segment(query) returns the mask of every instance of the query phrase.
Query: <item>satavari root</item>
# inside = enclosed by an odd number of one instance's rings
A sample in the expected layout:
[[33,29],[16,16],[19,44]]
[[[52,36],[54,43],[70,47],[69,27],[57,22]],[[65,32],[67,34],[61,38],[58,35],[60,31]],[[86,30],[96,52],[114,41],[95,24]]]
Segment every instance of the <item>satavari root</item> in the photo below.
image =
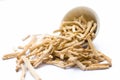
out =
[[[60,34],[56,35],[45,35],[40,41],[40,38],[38,37],[42,36],[38,34],[36,35],[29,35],[22,40],[25,41],[28,39],[32,40],[27,44],[24,46],[18,46],[18,49],[19,50],[10,54],[7,54],[3,56],[3,60],[9,59],[12,58],[17,58],[16,64],[17,63],[16,67],[16,71],[19,71],[19,69],[22,69],[22,73],[21,80],[24,80],[26,69],[27,68],[31,74],[35,79],[36,80],[41,80],[37,74],[35,73],[34,68],[38,67],[40,65],[45,64],[49,64],[57,66],[63,68],[68,68],[76,66],[80,68],[82,70],[91,70],[106,69],[112,66],[111,59],[96,49],[93,44],[91,40],[95,38],[95,34],[97,27],[97,23],[91,20],[92,21],[86,21],[86,19],[82,16],[77,19],[75,19],[72,21],[67,21],[63,22],[59,30],[54,31],[55,33],[57,32]],[[105,61],[108,63],[100,63],[103,62]],[[20,48],[21,51],[19,51]]]

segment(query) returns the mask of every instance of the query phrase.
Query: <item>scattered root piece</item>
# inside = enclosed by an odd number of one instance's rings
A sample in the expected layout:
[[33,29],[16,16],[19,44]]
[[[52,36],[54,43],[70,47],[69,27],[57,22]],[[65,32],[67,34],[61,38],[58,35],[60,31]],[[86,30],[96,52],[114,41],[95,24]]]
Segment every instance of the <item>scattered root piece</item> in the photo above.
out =
[[24,56],[20,57],[22,58],[26,66],[31,74],[35,79],[36,80],[41,80],[39,76],[35,71],[33,67],[28,59],[29,58],[27,58]]
[[30,36],[31,35],[28,35],[21,40],[23,41],[27,40]]
[[80,61],[74,61],[81,70],[86,70],[86,66],[81,63]]
[[23,64],[21,64],[22,74],[20,80],[25,80],[26,70],[25,65]]
[[104,69],[108,69],[110,67],[109,64],[94,64],[90,65],[90,66],[85,69],[87,70],[93,70]]
[[6,54],[1,58],[4,60],[10,59],[13,58],[17,58],[15,57],[19,54],[17,53],[9,53],[11,54]]

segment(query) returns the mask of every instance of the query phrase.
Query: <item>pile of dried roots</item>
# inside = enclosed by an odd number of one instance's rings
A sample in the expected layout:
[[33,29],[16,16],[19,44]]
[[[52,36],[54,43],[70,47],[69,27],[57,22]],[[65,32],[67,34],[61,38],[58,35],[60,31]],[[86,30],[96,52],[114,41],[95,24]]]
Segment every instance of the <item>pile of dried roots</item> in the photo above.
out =
[[[97,29],[97,25],[93,20],[89,21],[88,21],[82,16],[78,18],[77,18],[72,21],[64,21],[61,25],[61,26],[58,30],[54,31],[54,33],[58,33],[58,35],[44,35],[44,36],[41,40],[40,36],[42,35],[31,35],[27,36],[24,40],[25,41],[29,39],[31,41],[27,43],[27,44],[23,46],[19,46],[17,50],[12,53],[4,55],[3,57],[3,61],[4,60],[12,58],[16,58],[16,71],[22,70],[22,73],[21,80],[25,80],[24,79],[26,72],[24,72],[28,69],[33,77],[36,79],[34,80],[41,80],[37,74],[35,73],[34,68],[38,67],[39,65],[46,64],[50,64],[63,68],[78,67],[82,70],[90,70],[105,69],[109,68],[111,65],[111,59],[96,49],[93,44],[92,41],[95,37],[96,29]],[[106,61],[106,63],[100,63],[103,62]]]

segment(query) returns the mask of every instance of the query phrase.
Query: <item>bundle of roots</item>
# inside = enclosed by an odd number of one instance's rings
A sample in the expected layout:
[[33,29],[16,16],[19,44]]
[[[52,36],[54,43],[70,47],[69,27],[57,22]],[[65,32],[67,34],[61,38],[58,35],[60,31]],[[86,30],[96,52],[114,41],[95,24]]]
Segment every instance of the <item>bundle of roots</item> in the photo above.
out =
[[54,31],[54,33],[59,33],[56,35],[44,35],[41,39],[41,35],[30,35],[25,38],[24,37],[24,41],[30,40],[26,45],[22,46],[18,46],[18,50],[17,50],[12,53],[4,55],[3,58],[4,60],[12,58],[16,58],[17,59],[16,64],[16,71],[19,71],[21,68],[23,72],[22,73],[21,80],[24,80],[26,68],[27,68],[35,79],[36,80],[40,80],[39,76],[35,73],[34,68],[38,67],[40,65],[45,64],[49,64],[57,66],[63,68],[79,67],[82,70],[89,70],[106,69],[110,67],[111,67],[111,59],[101,52],[97,50],[96,49],[93,44],[92,41],[95,37],[97,35],[95,35],[97,27],[97,25],[93,20],[89,21],[88,21],[82,16],[78,18],[77,18],[72,21],[65,21],[63,22],[58,30]]

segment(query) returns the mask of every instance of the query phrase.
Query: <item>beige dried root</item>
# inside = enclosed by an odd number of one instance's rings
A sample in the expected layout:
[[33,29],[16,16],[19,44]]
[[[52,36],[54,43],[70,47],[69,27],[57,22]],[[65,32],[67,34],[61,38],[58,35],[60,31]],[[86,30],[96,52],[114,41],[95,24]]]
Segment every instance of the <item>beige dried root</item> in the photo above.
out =
[[25,65],[23,64],[21,64],[22,74],[20,80],[25,80],[26,70]]
[[35,71],[33,67],[28,59],[29,58],[27,58],[24,56],[20,57],[24,60],[23,61],[27,67],[32,76],[36,79],[34,80],[41,80],[39,77],[39,76]]
[[[53,32],[57,32],[60,34],[56,35],[45,35],[41,40],[40,37],[42,35],[36,34],[38,35],[29,35],[22,40],[25,41],[30,38],[30,42],[23,46],[19,46],[18,49],[18,51],[14,52],[13,53],[4,55],[3,58],[4,60],[12,58],[17,58],[16,65],[16,71],[18,71],[21,69],[22,69],[22,73],[21,80],[25,80],[24,79],[26,72],[27,69],[35,79],[36,80],[41,80],[37,74],[35,73],[34,68],[38,67],[40,65],[45,64],[49,64],[57,66],[63,68],[78,67],[82,70],[93,70],[102,69],[106,69],[112,66],[111,59],[104,54],[97,50],[96,49],[93,44],[91,40],[95,38],[96,27],[97,29],[97,23],[91,20],[92,21],[88,21],[82,16],[72,21],[66,21],[62,23],[60,29],[59,29]],[[106,62],[107,63],[102,63],[102,62]],[[20,48],[20,52],[19,50]]]

